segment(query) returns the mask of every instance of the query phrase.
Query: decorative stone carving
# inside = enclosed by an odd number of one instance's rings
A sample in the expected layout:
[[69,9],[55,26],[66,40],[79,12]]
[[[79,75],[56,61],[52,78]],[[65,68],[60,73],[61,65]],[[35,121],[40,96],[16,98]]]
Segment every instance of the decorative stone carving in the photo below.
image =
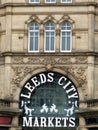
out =
[[82,88],[84,93],[85,93],[86,96],[87,92],[86,94],[87,78],[87,66],[85,65],[87,62],[87,57],[73,56],[74,57],[70,56],[51,56],[53,57],[46,56],[42,57],[44,56],[27,56],[25,57],[22,56],[18,57],[13,57],[12,62],[13,65],[12,66],[13,73],[12,84],[13,91],[15,91],[16,87],[19,87],[20,82],[30,73],[31,73],[35,70],[41,69],[43,66],[45,69],[46,70],[53,70],[53,68],[56,68],[62,71],[62,70],[65,71],[65,74],[68,74],[72,76],[74,80],[75,79],[78,83],[80,88],[81,87]]
[[17,84],[15,85],[19,86],[19,84],[28,73],[32,71],[32,68],[27,66],[23,66],[17,67],[19,66],[16,66],[12,67],[14,74],[12,81],[12,84]]
[[45,64],[43,65],[48,64],[86,64],[88,62],[87,57],[83,56],[72,56],[74,57],[70,56],[51,56],[53,57],[47,56],[42,57],[44,56],[29,56],[25,57],[21,56],[16,57],[18,56],[12,58],[12,63],[15,64]]
[[87,68],[85,65],[84,67],[82,66],[76,67],[78,66],[75,66],[67,68],[68,72],[69,72],[74,76],[72,77],[76,77],[75,78],[78,82],[81,88],[82,87],[86,84],[87,84]]

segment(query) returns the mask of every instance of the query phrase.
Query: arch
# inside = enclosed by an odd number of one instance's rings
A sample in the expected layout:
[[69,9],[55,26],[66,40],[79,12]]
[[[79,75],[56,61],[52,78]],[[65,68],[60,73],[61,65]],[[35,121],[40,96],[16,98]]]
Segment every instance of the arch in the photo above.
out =
[[[28,126],[27,120],[29,120],[29,117],[35,120],[41,119],[41,117],[45,117],[43,118],[48,121],[48,117],[52,119],[53,118],[55,119],[58,118],[59,116],[62,121],[64,116],[68,121],[69,122],[65,125],[63,122],[61,126],[67,127],[71,127],[70,123],[72,123],[69,121],[71,117],[73,120],[73,126],[75,127],[77,126],[77,122],[75,114],[75,110],[77,110],[79,106],[79,95],[77,89],[72,80],[70,80],[68,76],[66,76],[60,72],[58,73],[55,69],[53,70],[41,71],[41,72],[34,75],[29,78],[25,83],[20,93],[19,100],[20,98],[20,109],[24,110],[23,111],[23,114],[21,118],[20,116],[20,120],[22,123],[21,125],[25,127],[29,127]],[[43,126],[50,127],[48,124],[39,125],[38,123],[37,127],[45,127]],[[58,127],[56,124],[56,119],[53,123],[54,127]],[[31,121],[30,127],[34,126],[33,125],[33,123]],[[36,118],[36,119],[34,118],[35,116]]]
[[79,85],[79,84],[75,78],[74,79],[73,75],[66,70],[61,69],[59,68],[53,67],[48,69],[46,66],[46,68],[44,67],[42,68],[36,69],[26,75],[22,81],[20,82],[19,86],[16,91],[14,96],[16,96],[14,98],[19,101],[19,97],[21,90],[23,86],[26,82],[28,79],[29,81],[29,79],[32,75],[36,75],[36,74],[50,70],[50,71],[57,72],[64,75],[69,77],[75,85],[77,88],[77,92],[78,90],[80,100],[83,101],[84,100],[84,96],[82,90],[82,89]]

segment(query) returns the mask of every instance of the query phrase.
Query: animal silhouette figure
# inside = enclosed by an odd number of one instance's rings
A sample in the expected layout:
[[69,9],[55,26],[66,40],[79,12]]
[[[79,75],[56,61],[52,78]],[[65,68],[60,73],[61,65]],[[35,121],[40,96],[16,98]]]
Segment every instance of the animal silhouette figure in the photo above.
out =
[[66,111],[67,114],[66,114],[68,117],[74,113],[74,109],[75,107],[73,103],[72,106],[70,108],[66,109],[63,110]]
[[31,116],[32,116],[32,111],[34,111],[34,108],[30,109],[32,108],[27,107],[27,104],[30,103],[29,101],[27,102],[22,101],[21,106],[23,109],[24,107],[25,113],[26,115]]

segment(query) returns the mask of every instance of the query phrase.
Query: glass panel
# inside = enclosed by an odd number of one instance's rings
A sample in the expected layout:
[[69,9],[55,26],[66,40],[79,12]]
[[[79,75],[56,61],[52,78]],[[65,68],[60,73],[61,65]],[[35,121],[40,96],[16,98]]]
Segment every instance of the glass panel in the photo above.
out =
[[30,2],[34,3],[38,3],[40,1],[38,0],[30,0]]
[[54,51],[54,41],[55,37],[54,39],[55,35],[55,32],[54,34],[55,28],[55,27],[53,23],[47,23],[45,27],[45,28],[46,33],[45,31],[46,35],[45,39],[46,37],[45,44],[45,50],[48,51]]
[[70,23],[66,23],[66,22],[62,24],[61,27],[61,51],[70,51],[71,47],[71,28]]
[[31,25],[30,23],[29,30],[30,37],[29,35],[30,39],[30,44],[29,42],[30,46],[29,50],[32,51],[38,51],[38,45],[39,47],[38,43],[39,45],[39,39],[38,41],[39,37],[39,27],[37,23],[32,23]]
[[61,2],[67,3],[71,3],[73,1],[71,0],[61,0]]
[[33,50],[33,43],[34,45],[33,41],[34,41],[33,37],[30,37],[30,50]]
[[56,2],[56,0],[46,0],[46,3],[52,3]]
[[70,23],[65,22],[65,24],[64,22],[61,26],[61,30],[71,30],[71,26]]

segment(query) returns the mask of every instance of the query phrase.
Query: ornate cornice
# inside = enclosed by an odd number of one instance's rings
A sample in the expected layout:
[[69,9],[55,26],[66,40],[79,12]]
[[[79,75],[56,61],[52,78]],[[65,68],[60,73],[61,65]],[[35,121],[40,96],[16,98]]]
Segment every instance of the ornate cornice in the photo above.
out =
[[3,8],[8,6],[9,8],[9,6],[14,7],[20,7],[20,6],[24,7],[29,6],[29,7],[33,5],[33,7],[38,6],[51,6],[49,5],[54,6],[98,6],[98,3],[96,2],[80,2],[66,3],[52,3],[50,4],[46,3],[48,4],[44,3],[36,3],[38,4],[34,3],[36,4],[31,4],[27,2],[23,2],[25,3],[8,3],[0,4],[0,8]]

